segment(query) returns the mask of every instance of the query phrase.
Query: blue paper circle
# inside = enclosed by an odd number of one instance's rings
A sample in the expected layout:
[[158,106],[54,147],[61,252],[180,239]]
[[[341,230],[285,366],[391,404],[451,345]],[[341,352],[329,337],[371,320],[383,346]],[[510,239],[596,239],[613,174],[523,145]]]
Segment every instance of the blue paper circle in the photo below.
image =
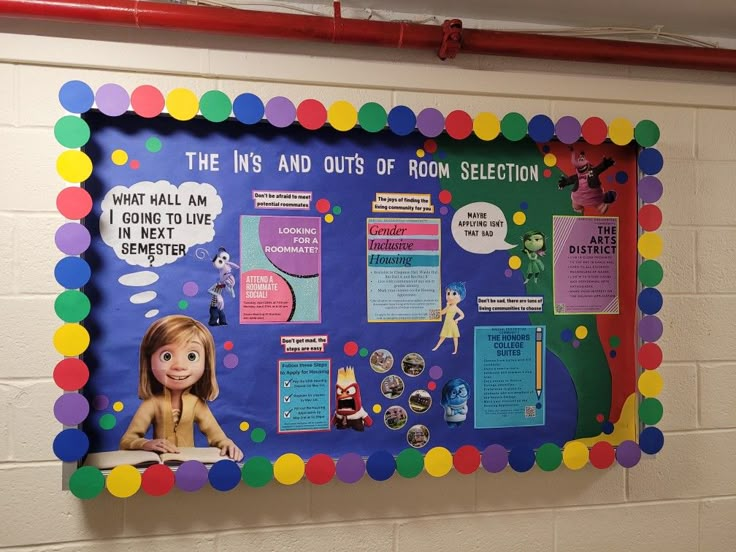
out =
[[73,462],[77,461],[86,455],[89,448],[89,440],[86,434],[82,431],[78,429],[65,429],[58,434],[54,440],[53,445],[54,454],[61,460],[65,462]]
[[233,103],[233,113],[237,120],[244,124],[256,124],[262,120],[265,112],[265,108],[261,99],[257,96],[251,93],[243,93],[236,97]]
[[609,422],[611,421],[607,421],[602,424],[602,432],[607,435],[608,435],[612,434],[615,428],[614,427],[613,423]]
[[387,118],[387,122],[390,129],[394,134],[401,136],[405,136],[414,131],[416,124],[416,117],[412,110],[405,106],[396,106],[389,111]]
[[82,287],[89,281],[91,274],[91,269],[85,260],[79,257],[64,257],[56,264],[54,274],[57,282],[63,287],[67,289],[77,289]]
[[229,491],[235,488],[241,480],[241,471],[239,467],[234,461],[228,460],[221,460],[212,465],[208,474],[209,481],[212,487],[219,491]]
[[72,113],[83,113],[89,110],[93,106],[94,100],[94,93],[87,83],[76,80],[66,82],[59,91],[59,100],[64,109]]
[[525,447],[515,447],[509,454],[509,464],[514,471],[519,472],[525,472],[530,470],[535,464],[535,454],[533,450]]
[[384,481],[390,478],[394,474],[396,467],[396,462],[392,454],[386,451],[378,451],[370,455],[366,462],[366,471],[371,478],[377,481]]
[[645,288],[639,293],[638,303],[640,310],[645,314],[652,315],[658,313],[662,307],[663,303],[663,298],[660,292],[655,288]]
[[618,184],[625,184],[628,180],[628,174],[624,171],[618,171],[615,176],[615,179]]
[[640,449],[647,454],[655,454],[663,448],[664,442],[664,436],[661,430],[655,427],[647,427],[641,432],[639,442]]
[[663,167],[663,159],[662,154],[657,150],[652,148],[642,149],[639,155],[639,169],[646,174],[651,175],[659,173]]
[[564,329],[561,333],[561,338],[563,342],[570,342],[573,338],[573,334],[572,330],[568,328],[569,329]]
[[553,138],[555,130],[555,126],[553,121],[548,116],[539,114],[532,117],[528,124],[528,134],[531,139],[538,143],[548,142]]

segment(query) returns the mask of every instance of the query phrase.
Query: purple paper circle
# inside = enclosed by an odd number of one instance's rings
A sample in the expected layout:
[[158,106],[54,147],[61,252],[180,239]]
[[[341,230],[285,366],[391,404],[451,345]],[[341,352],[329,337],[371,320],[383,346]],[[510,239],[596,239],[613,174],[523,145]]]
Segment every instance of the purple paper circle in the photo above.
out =
[[336,466],[336,474],[339,480],[345,483],[354,483],[360,480],[363,476],[365,472],[365,464],[361,456],[356,453],[347,453],[338,459]]
[[576,339],[575,338],[572,342],[572,347],[575,348],[579,348],[580,344],[580,341]]
[[81,423],[89,415],[89,404],[86,398],[79,393],[65,393],[58,398],[54,405],[54,416],[59,422],[66,426],[75,426]]
[[440,214],[445,215],[448,213],[449,209],[445,206],[444,205],[440,207]]
[[110,402],[109,398],[105,395],[98,395],[93,398],[92,403],[92,407],[96,410],[103,410],[107,408]]
[[318,249],[321,241],[320,232],[320,219],[309,217],[273,217],[265,216],[260,218],[259,227],[259,235],[260,243],[268,259],[275,267],[289,275],[300,277],[313,277],[320,273],[320,255],[308,251],[301,253],[292,252],[293,247],[304,246],[304,250]]
[[641,460],[641,451],[637,443],[633,441],[627,440],[618,445],[616,452],[616,457],[619,464],[625,468],[630,468],[635,466]]
[[68,255],[79,255],[88,249],[91,239],[89,232],[82,224],[71,222],[64,224],[58,228],[55,237],[56,246],[62,252]]
[[641,179],[638,186],[639,196],[644,203],[653,203],[657,201],[661,198],[663,191],[663,186],[660,180],[654,176],[646,176]]
[[508,453],[503,445],[495,444],[487,447],[482,454],[481,462],[485,470],[492,473],[498,473],[504,470],[508,464]]
[[511,278],[513,274],[513,272],[511,269],[507,268],[506,270],[505,268],[504,274],[507,278]]
[[205,465],[198,461],[192,460],[182,463],[175,472],[177,488],[187,492],[193,492],[199,490],[208,482],[208,471]]
[[580,138],[581,132],[581,124],[575,117],[569,116],[564,116],[558,120],[555,126],[555,132],[561,143],[568,144],[573,144]]
[[274,126],[278,128],[284,128],[294,123],[296,116],[296,109],[293,103],[287,98],[278,96],[273,98],[268,101],[265,107],[265,115],[267,120]]
[[436,380],[441,378],[443,374],[443,369],[439,366],[436,365],[431,367],[429,371],[429,375],[431,379]]
[[225,355],[223,359],[223,364],[226,368],[231,369],[235,368],[239,364],[239,359],[237,355],[233,353],[228,353],[230,354]]
[[663,323],[657,316],[645,316],[640,320],[639,327],[639,334],[642,340],[649,342],[655,342],[662,336],[663,330]]
[[188,297],[192,297],[196,295],[199,289],[197,284],[192,281],[188,281],[183,285],[182,290],[183,294]]
[[100,87],[97,91],[95,98],[98,109],[104,114],[110,116],[117,116],[121,115],[127,111],[130,104],[130,98],[126,90],[120,85],[112,83],[108,83]]
[[441,134],[444,129],[444,124],[445,122],[443,114],[438,110],[434,108],[424,108],[417,116],[417,120],[416,125],[418,130],[426,137],[432,138]]

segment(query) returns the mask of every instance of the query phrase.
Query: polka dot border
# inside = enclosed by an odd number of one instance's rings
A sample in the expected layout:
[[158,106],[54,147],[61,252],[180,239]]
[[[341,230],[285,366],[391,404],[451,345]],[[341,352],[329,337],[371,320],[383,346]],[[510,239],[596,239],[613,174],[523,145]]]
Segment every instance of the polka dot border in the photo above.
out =
[[[279,129],[295,123],[310,131],[329,125],[342,133],[357,128],[370,133],[386,131],[403,137],[413,132],[430,139],[444,132],[457,141],[473,136],[487,142],[499,137],[516,142],[528,136],[537,143],[557,139],[566,144],[581,138],[592,145],[602,144],[607,138],[619,146],[634,142],[640,146],[639,167],[643,174],[639,194],[645,204],[639,214],[640,227],[638,249],[643,259],[638,276],[644,286],[639,305],[642,314],[656,327],[654,314],[661,308],[661,296],[654,286],[662,280],[643,273],[657,264],[664,245],[660,236],[661,212],[654,204],[662,195],[662,182],[655,176],[663,170],[662,154],[654,148],[660,137],[659,127],[653,122],[645,119],[635,124],[623,117],[607,122],[595,116],[584,120],[565,115],[555,122],[545,115],[536,115],[527,120],[520,112],[500,116],[483,111],[474,117],[464,110],[453,110],[446,115],[433,107],[415,111],[404,104],[388,110],[372,101],[358,107],[342,99],[327,105],[317,99],[307,99],[296,105],[285,96],[264,100],[249,92],[231,99],[221,91],[209,90],[200,97],[185,87],[166,92],[147,84],[130,91],[112,82],[95,89],[83,81],[66,82],[59,91],[59,102],[67,112],[55,126],[57,142],[67,149],[57,159],[57,173],[69,184],[57,205],[59,213],[72,220],[84,217],[84,210],[70,210],[68,199],[84,195],[79,184],[93,173],[92,161],[80,149],[88,139],[84,125],[71,120],[95,107],[108,116],[116,117],[130,111],[145,119],[167,113],[177,120],[188,121],[199,115],[215,123],[232,118],[248,126],[264,121]],[[574,440],[563,447],[547,442],[535,450],[524,447],[507,450],[501,445],[490,445],[482,451],[468,444],[453,452],[439,446],[422,453],[410,448],[395,456],[380,450],[365,458],[352,452],[335,459],[324,453],[306,459],[289,452],[272,462],[262,457],[252,457],[240,467],[232,462],[223,462],[214,470],[192,460],[175,472],[164,466],[154,466],[142,472],[130,466],[118,466],[106,476],[94,467],[77,468],[69,482],[73,494],[82,500],[96,497],[105,487],[115,497],[126,498],[141,490],[151,496],[163,496],[176,487],[190,493],[209,483],[215,490],[228,491],[240,484],[257,488],[274,480],[288,486],[305,479],[320,486],[336,479],[353,484],[365,475],[378,482],[394,476],[415,477],[423,471],[436,478],[453,471],[466,475],[481,469],[494,474],[509,468],[522,473],[535,467],[549,472],[563,465],[576,471],[589,463],[597,469],[606,469],[617,462],[624,467],[634,467],[643,454],[657,454],[665,442],[659,429],[649,425],[642,432],[641,444],[629,440],[616,447],[601,441],[590,448]],[[83,362],[77,358],[89,345],[89,335],[74,321],[85,308],[78,306],[82,296],[67,294],[58,300],[75,314],[59,315],[67,324],[58,329],[53,340],[58,351],[67,357],[54,367],[54,382],[66,393],[78,391],[90,376]],[[90,270],[81,257],[89,245],[85,232],[69,225],[57,234],[57,246],[65,254],[54,272],[58,283],[68,290],[80,288],[90,279]],[[661,420],[661,403],[652,398],[661,391],[661,351],[654,342],[661,336],[661,331],[649,331],[637,354],[644,371],[638,385],[648,408],[645,423]],[[90,442],[80,429],[64,428],[54,440],[54,453],[64,462],[75,462],[86,454]],[[71,298],[76,309],[68,307]]]

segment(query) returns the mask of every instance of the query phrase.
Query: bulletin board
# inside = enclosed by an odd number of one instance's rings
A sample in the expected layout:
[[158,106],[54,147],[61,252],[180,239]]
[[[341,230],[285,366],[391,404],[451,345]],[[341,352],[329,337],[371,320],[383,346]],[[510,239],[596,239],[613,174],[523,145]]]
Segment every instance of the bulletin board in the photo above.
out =
[[[636,466],[642,454],[656,454],[662,447],[660,390],[661,282],[661,212],[655,204],[662,194],[659,130],[655,122],[535,115],[451,112],[339,101],[327,106],[317,99],[262,98],[247,92],[232,98],[215,89],[200,96],[184,88],[164,92],[146,84],[129,91],[114,83],[94,89],[82,81],[70,81],[58,93],[66,114],[55,124],[55,136],[64,149],[56,165],[65,184],[56,204],[67,220],[56,232],[56,245],[66,255],[56,266],[55,277],[64,290],[55,301],[61,323],[53,341],[62,358],[54,369],[54,379],[63,391],[53,411],[64,427],[53,443],[57,457],[75,465],[68,487],[79,498],[92,498],[106,489],[115,496],[162,495],[175,487],[190,492],[208,485],[223,491],[244,485],[344,482],[459,473],[570,469]],[[183,454],[184,449],[225,455],[215,460]],[[181,449],[173,464],[166,461],[169,445]],[[138,464],[143,447],[155,461]]]

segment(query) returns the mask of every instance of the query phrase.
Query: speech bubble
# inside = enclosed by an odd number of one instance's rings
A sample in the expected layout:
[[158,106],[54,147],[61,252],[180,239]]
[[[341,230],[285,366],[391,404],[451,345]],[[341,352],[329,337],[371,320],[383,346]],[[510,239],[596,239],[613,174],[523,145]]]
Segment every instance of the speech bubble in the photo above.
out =
[[457,210],[452,219],[451,229],[453,237],[458,245],[470,253],[483,254],[488,254],[498,250],[509,250],[517,245],[505,242],[507,232],[507,221],[505,215],[498,206],[485,202],[476,202],[464,206]]
[[103,241],[115,251],[117,257],[131,265],[145,267],[157,267],[172,263],[185,254],[191,246],[212,242],[215,234],[214,225],[216,217],[222,212],[222,200],[213,186],[207,183],[185,182],[178,187],[165,180],[153,181],[141,181],[129,187],[116,186],[106,193],[101,205],[100,232]]

